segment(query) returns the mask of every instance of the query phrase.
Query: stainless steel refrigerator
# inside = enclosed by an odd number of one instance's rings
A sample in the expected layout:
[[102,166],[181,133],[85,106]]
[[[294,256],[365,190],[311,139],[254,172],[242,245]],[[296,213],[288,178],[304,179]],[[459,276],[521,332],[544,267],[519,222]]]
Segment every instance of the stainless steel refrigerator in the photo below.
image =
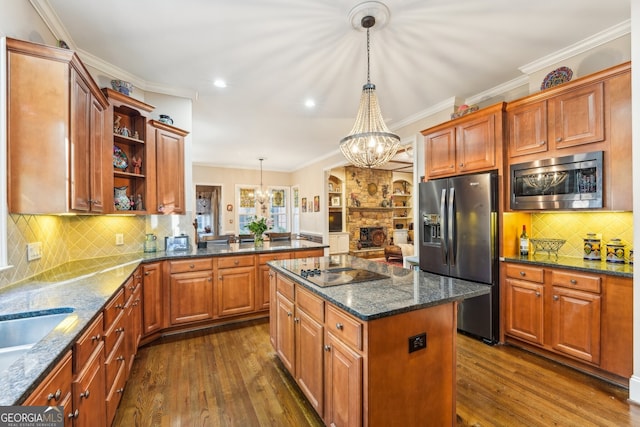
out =
[[422,270],[442,275],[484,283],[491,287],[491,294],[465,300],[460,304],[458,314],[458,329],[478,337],[489,343],[497,342],[498,335],[499,312],[497,242],[498,218],[498,176],[496,172],[487,172],[433,180],[419,184],[420,258],[420,266]]

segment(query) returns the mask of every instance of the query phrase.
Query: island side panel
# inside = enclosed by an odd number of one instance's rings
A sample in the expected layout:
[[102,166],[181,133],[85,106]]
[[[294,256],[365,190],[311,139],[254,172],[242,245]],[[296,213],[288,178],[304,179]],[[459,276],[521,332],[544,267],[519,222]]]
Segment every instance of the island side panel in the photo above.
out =
[[[421,425],[455,426],[455,410],[456,352],[457,302],[452,302],[367,322],[367,358],[365,364],[364,387],[364,425],[368,427],[398,425],[398,426]],[[409,338],[418,336],[426,332],[426,347],[409,353]]]

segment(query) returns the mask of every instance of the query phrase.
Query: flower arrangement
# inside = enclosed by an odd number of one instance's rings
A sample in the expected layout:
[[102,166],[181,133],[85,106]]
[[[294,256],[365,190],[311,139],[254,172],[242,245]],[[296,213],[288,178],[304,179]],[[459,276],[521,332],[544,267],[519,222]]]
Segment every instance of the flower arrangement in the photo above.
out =
[[256,239],[261,239],[264,232],[271,228],[271,222],[273,221],[264,217],[258,217],[256,216],[249,222],[248,227],[249,231],[254,235]]

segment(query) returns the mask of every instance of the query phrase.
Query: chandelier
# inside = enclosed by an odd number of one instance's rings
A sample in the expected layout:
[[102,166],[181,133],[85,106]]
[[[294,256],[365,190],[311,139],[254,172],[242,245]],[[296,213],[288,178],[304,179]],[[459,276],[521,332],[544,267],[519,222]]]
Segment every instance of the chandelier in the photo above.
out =
[[269,200],[270,196],[269,193],[264,191],[263,188],[263,176],[262,163],[264,160],[264,158],[259,158],[260,164],[260,189],[253,194],[254,199],[262,206],[264,207],[265,203]]
[[[366,28],[367,36],[367,82],[363,87],[356,121],[349,135],[340,140],[340,148],[343,154],[351,164],[363,168],[371,168],[385,164],[396,154],[400,141],[399,136],[390,132],[383,120],[375,90],[375,85],[370,82],[370,28],[374,26],[376,21],[375,16],[367,15],[362,17],[361,22],[362,28]],[[360,6],[371,7],[371,4],[377,4],[376,7],[385,6],[377,2],[366,2]]]

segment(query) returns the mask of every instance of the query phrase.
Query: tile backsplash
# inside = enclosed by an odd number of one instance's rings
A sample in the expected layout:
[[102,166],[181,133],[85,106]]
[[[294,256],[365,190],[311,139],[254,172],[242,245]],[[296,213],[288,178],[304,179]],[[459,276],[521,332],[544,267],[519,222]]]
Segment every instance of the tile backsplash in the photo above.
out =
[[[192,236],[193,228],[190,221],[191,215],[109,216],[70,216],[24,215],[11,214],[8,219],[7,234],[8,263],[11,267],[0,271],[0,288],[33,276],[67,262],[82,259],[103,257],[128,253],[142,252],[145,233],[154,233],[158,238],[158,250],[164,250],[164,237],[183,233]],[[42,242],[42,259],[28,261],[26,245],[34,242]],[[123,234],[124,240],[123,245],[115,245],[115,235],[119,233]]]
[[633,243],[633,212],[595,212],[582,213],[569,212],[565,213],[532,213],[530,238],[550,238],[565,239],[566,242],[559,251],[559,256],[583,257],[583,238],[588,233],[597,233],[602,234],[602,245],[613,239],[620,238],[626,245],[627,254]]

